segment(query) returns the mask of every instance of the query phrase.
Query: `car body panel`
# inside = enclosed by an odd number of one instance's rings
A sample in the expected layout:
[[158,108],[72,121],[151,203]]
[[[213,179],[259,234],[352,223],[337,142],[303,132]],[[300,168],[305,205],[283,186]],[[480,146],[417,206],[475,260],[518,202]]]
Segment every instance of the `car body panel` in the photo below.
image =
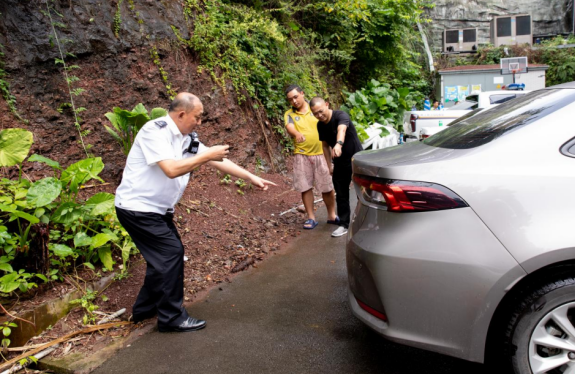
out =
[[[379,333],[411,345],[479,362],[483,357],[483,348],[479,342],[474,342],[474,336],[486,336],[491,317],[497,305],[505,294],[505,287],[526,274],[470,207],[447,211],[416,213],[397,213],[369,208],[360,227],[352,227],[347,248],[347,264],[350,277],[350,288],[357,293],[360,300],[377,309],[377,305],[370,305],[375,296],[379,297],[389,319],[389,325]],[[430,232],[442,233],[446,227],[462,227],[448,235],[428,235],[415,242],[400,228],[405,225],[411,227],[409,235],[417,237]],[[502,288],[495,287],[502,278],[509,282]],[[375,287],[377,295],[365,295]],[[364,274],[370,272],[374,286]],[[356,283],[366,282],[365,286]]]

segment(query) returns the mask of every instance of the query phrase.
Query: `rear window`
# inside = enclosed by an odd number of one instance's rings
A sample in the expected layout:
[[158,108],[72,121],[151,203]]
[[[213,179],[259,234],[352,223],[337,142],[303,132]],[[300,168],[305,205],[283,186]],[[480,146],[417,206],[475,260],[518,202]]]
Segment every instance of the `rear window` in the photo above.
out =
[[518,95],[514,94],[495,94],[497,95],[492,95],[489,97],[490,101],[490,104],[500,104],[513,99]]
[[457,103],[456,105],[455,105],[447,109],[448,110],[462,110],[475,109],[478,107],[478,103],[473,101],[466,101],[468,100]]
[[530,124],[570,104],[575,102],[575,90],[569,89],[551,89],[532,92],[518,98],[472,116],[449,127],[445,130],[425,140],[424,143],[431,146],[453,149],[465,149],[474,148],[488,143],[511,132]]

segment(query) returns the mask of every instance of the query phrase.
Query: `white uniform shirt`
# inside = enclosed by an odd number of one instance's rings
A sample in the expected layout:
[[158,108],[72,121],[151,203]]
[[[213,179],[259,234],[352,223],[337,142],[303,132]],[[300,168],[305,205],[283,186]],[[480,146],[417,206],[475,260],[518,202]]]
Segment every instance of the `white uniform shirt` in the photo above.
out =
[[[182,196],[190,177],[189,173],[185,175],[171,179],[163,172],[157,162],[170,159],[177,160],[196,156],[186,151],[191,141],[191,137],[182,135],[175,123],[169,115],[148,122],[139,131],[129,153],[123,175],[122,181],[116,192],[115,205],[120,208],[133,211],[158,213],[163,214],[172,210]],[[208,149],[200,143],[198,154]]]

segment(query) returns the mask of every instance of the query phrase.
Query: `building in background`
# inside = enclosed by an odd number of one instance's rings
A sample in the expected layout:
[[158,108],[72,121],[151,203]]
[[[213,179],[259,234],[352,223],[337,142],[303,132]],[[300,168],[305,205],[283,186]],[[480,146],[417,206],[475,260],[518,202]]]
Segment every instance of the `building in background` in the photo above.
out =
[[438,52],[442,50],[442,41],[445,29],[462,29],[477,28],[477,41],[479,45],[489,43],[491,22],[494,17],[501,16],[527,14],[531,16],[532,33],[534,36],[541,35],[554,35],[572,32],[572,21],[571,8],[572,0],[436,0],[434,8],[428,10],[428,16],[433,21],[427,24],[427,33],[432,45],[432,50]]
[[[440,77],[436,89],[436,98],[440,98],[446,108],[453,106],[456,102],[464,100],[466,96],[478,92],[500,90],[505,86],[513,82],[513,75],[501,75],[501,65],[465,65],[455,67],[443,69],[438,72]],[[525,83],[525,89],[530,91],[545,88],[545,76],[548,65],[533,64],[528,66],[528,73],[517,74],[515,78],[516,83]]]

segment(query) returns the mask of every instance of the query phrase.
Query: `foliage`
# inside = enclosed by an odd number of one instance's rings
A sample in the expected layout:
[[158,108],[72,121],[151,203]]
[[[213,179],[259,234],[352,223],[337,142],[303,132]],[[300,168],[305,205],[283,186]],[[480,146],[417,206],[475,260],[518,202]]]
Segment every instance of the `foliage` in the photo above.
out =
[[88,151],[92,146],[84,143],[84,132],[80,129],[82,120],[79,114],[87,109],[83,107],[77,107],[74,98],[79,96],[86,90],[75,86],[80,79],[71,73],[75,69],[79,69],[79,65],[68,65],[66,62],[66,57],[70,57],[75,58],[76,56],[69,52],[64,53],[62,43],[70,42],[70,39],[61,39],[56,31],[56,27],[61,28],[66,28],[66,25],[58,21],[54,21],[53,15],[62,19],[63,15],[59,13],[50,5],[51,0],[46,1],[46,11],[41,12],[49,18],[52,31],[49,39],[55,41],[60,57],[55,59],[55,63],[62,66],[65,80],[70,98],[69,102],[62,103],[58,109],[60,113],[66,108],[70,108],[74,116],[74,124],[80,136],[80,143],[87,157],[89,157]]
[[144,124],[151,120],[167,115],[167,111],[162,108],[155,108],[149,113],[142,103],[140,103],[131,110],[133,111],[124,110],[118,107],[113,107],[113,112],[109,112],[105,114],[113,127],[105,125],[106,129],[118,143],[122,146],[122,150],[125,155],[128,155],[138,132]]
[[235,181],[235,185],[239,187],[241,189],[247,185],[243,179],[240,178]]
[[317,95],[327,96],[326,84],[320,78],[322,55],[315,45],[311,33],[289,37],[293,30],[281,24],[268,13],[240,4],[229,4],[221,0],[209,1],[187,0],[186,13],[190,17],[195,17],[190,39],[184,39],[177,27],[172,27],[180,42],[198,54],[200,58],[200,71],[208,71],[214,80],[223,90],[227,92],[226,79],[231,83],[240,103],[247,101],[257,110],[262,106],[270,117],[278,119],[286,109],[286,102],[283,90],[287,85],[297,82],[305,91],[309,97]]
[[[409,109],[413,102],[409,94],[409,89],[406,88],[392,89],[389,84],[372,80],[366,87],[353,93],[349,93],[345,104],[341,109],[349,113],[353,123],[357,130],[359,138],[363,143],[368,137],[364,130],[375,122],[385,125],[389,125],[401,132],[402,121],[404,111]],[[387,135],[388,131],[383,128],[381,135]]]
[[224,178],[220,180],[220,184],[223,184],[228,185],[232,183],[231,175],[227,174],[223,177]]
[[[102,192],[94,195],[84,202],[78,198],[79,192],[88,181],[95,180],[103,181],[97,175],[105,168],[100,158],[88,158],[75,163],[63,170],[57,162],[42,156],[32,155],[27,162],[40,162],[48,164],[54,171],[54,176],[44,178],[34,182],[21,178],[17,180],[1,179],[0,184],[0,269],[4,274],[0,279],[0,293],[9,294],[16,291],[25,292],[36,286],[33,278],[38,278],[45,282],[62,278],[60,272],[65,271],[74,266],[85,266],[93,269],[95,263],[101,262],[106,270],[112,270],[114,263],[113,250],[119,251],[125,269],[130,254],[135,248],[130,237],[117,221],[114,206],[114,195]],[[13,265],[18,258],[30,256],[31,227],[39,222],[50,227],[48,250],[51,269],[45,274],[36,273],[31,269],[15,269]],[[0,144],[9,144],[9,147],[3,147],[0,159],[0,166],[16,165],[20,168],[31,146],[31,133],[21,129],[7,129],[0,132]]]
[[358,72],[356,79],[358,83],[365,84],[370,78],[385,76],[385,71],[394,70],[406,65],[412,64],[412,52],[408,43],[406,43],[413,31],[415,23],[420,20],[424,7],[429,6],[427,1],[399,0],[339,0],[327,2],[310,2],[301,13],[302,24],[316,24],[316,30],[322,37],[324,46],[334,52],[336,56],[346,56],[340,59],[343,63],[343,69],[350,69],[352,73]]
[[568,82],[575,81],[575,48],[563,48],[559,49],[552,45],[549,46],[545,46],[541,51],[541,56],[540,63],[549,65],[549,68],[546,73],[546,84],[549,86]]
[[[121,24],[121,5],[123,1],[124,0],[118,0],[117,7],[114,17],[113,24],[113,28],[114,34],[118,39],[120,30]],[[133,7],[133,3],[129,4]]]
[[86,325],[92,322],[92,324],[96,322],[96,318],[93,312],[98,309],[98,306],[93,303],[93,300],[95,300],[99,292],[87,289],[86,291],[83,291],[83,295],[80,299],[76,299],[69,302],[73,305],[76,304],[82,307],[86,312],[83,317],[83,324]]
[[10,336],[12,331],[11,328],[14,327],[18,327],[16,323],[8,321],[4,321],[0,326],[1,329],[2,327],[2,333],[3,337],[1,343],[3,349],[6,350],[9,346],[11,342],[11,341],[8,337]]
[[184,0],[184,16],[193,22],[189,38],[184,38],[180,29],[171,26],[181,44],[189,48],[200,58],[199,70],[208,72],[225,93],[230,82],[240,103],[246,102],[255,109],[264,108],[273,120],[272,124],[286,153],[294,149],[291,138],[286,134],[282,118],[288,105],[283,89],[290,84],[300,84],[309,100],[314,96],[322,96],[335,106],[342,101],[341,87],[345,85],[367,84],[373,77],[394,87],[408,87],[412,92],[421,91],[421,98],[430,91],[427,77],[423,77],[417,60],[419,55],[411,45],[419,43],[419,36],[414,28],[415,22],[420,21],[423,9],[427,4],[427,0],[339,0],[334,2],[303,0]]
[[235,185],[238,186],[238,191],[237,189],[238,194],[242,195],[243,197],[244,193],[241,189],[247,185],[243,179],[240,178],[235,181]]
[[173,90],[169,81],[167,72],[163,69],[159,55],[156,47],[152,45],[150,52],[153,63],[157,66],[166,89],[169,97],[172,101],[177,94],[174,90]]

